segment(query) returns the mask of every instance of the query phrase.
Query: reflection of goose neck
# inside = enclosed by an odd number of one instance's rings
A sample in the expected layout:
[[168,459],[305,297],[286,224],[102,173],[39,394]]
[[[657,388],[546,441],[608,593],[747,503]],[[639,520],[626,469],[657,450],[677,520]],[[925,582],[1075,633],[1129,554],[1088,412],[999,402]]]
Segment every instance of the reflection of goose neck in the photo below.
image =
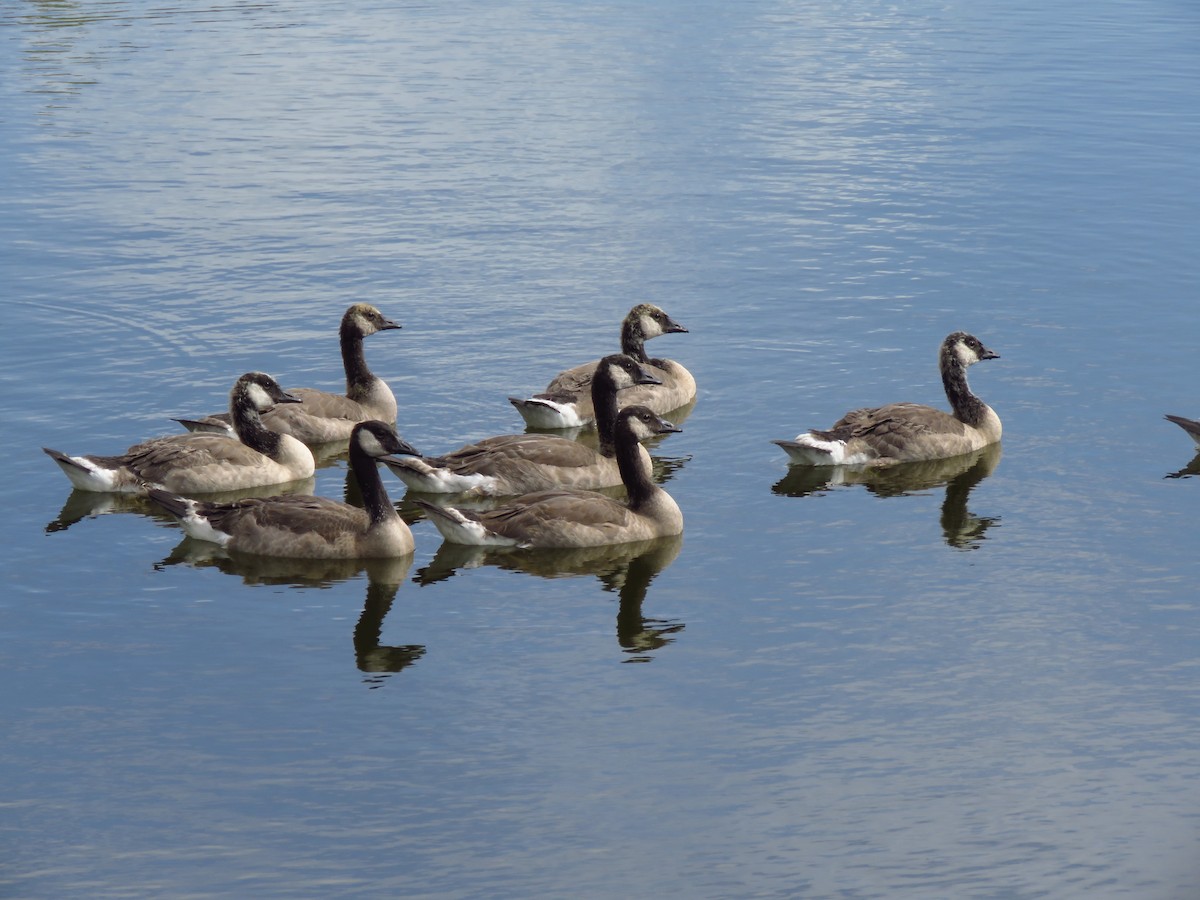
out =
[[974,516],[967,506],[972,489],[993,471],[999,459],[999,445],[991,445],[982,452],[976,462],[964,472],[947,482],[945,497],[941,508],[940,523],[945,541],[949,546],[964,549],[975,549],[984,537],[988,528],[996,522],[995,518]]
[[383,622],[393,603],[399,584],[395,583],[381,583],[372,580],[368,582],[367,596],[362,613],[354,629],[353,638],[357,666],[361,672],[372,673],[397,672],[412,664],[424,655],[425,647],[421,645],[382,646],[380,642]]

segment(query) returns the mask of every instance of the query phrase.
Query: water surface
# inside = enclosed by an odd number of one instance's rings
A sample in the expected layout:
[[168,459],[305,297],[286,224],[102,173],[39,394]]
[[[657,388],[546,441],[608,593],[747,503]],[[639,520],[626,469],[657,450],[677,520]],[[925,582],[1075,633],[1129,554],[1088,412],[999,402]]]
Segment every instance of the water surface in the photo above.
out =
[[[1181,897],[1196,893],[1200,611],[1192,521],[1199,483],[1193,445],[1162,413],[1200,416],[1195,390],[1200,14],[1181,3],[771,3],[327,5],[299,0],[185,8],[116,0],[97,4],[18,2],[0,10],[0,261],[6,286],[0,364],[8,466],[0,665],[5,681],[0,886],[15,897],[256,896]],[[542,387],[557,370],[615,349],[618,321],[635,302],[656,301],[690,329],[651,346],[692,369],[701,393],[683,428],[653,450],[687,521],[683,541],[589,557],[460,555],[417,519],[415,557],[388,565],[311,566],[224,559],[137,504],[75,495],[39,447],[108,453],[173,427],[168,417],[218,410],[238,373],[263,368],[289,384],[337,389],[336,322],[349,302],[371,301],[405,327],[367,339],[367,358],[398,394],[402,435],[429,453],[520,426],[505,396]],[[972,369],[972,385],[1005,420],[1002,448],[945,466],[824,481],[789,469],[771,439],[830,424],[848,408],[905,399],[941,405],[935,348],[954,329],[971,330],[1002,356]],[[345,461],[334,456],[316,477],[317,493],[345,494]],[[394,478],[392,498],[416,518]]]

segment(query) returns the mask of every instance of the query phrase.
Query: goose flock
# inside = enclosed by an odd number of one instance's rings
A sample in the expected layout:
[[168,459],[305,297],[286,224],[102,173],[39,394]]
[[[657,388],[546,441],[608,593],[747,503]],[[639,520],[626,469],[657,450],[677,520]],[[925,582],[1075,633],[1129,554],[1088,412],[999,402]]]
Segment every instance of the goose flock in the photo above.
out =
[[[414,501],[449,544],[515,548],[589,548],[679,536],[684,528],[679,504],[654,480],[652,460],[642,442],[682,431],[666,417],[696,400],[696,380],[680,362],[645,355],[646,340],[688,330],[652,303],[634,305],[621,324],[620,351],[559,373],[540,394],[508,398],[534,432],[489,437],[436,457],[424,455],[396,434],[396,397],[365,362],[364,337],[402,327],[369,304],[356,302],[345,311],[338,333],[347,389],[344,395],[304,388],[286,389],[264,372],[248,372],[235,380],[226,412],[176,420],[189,431],[137,443],[119,455],[73,455],[43,447],[78,491],[139,494],[176,519],[187,536],[255,556],[318,559],[398,558],[414,552],[413,534],[389,498],[378,465],[385,465],[414,495]],[[849,411],[828,429],[813,429],[774,443],[784,450],[791,466],[867,469],[953,458],[999,443],[1003,432],[998,414],[970,390],[966,371],[976,363],[1000,357],[973,335],[957,330],[942,340],[938,367],[951,411],[905,402]],[[314,448],[344,443],[363,506],[283,490],[314,475]],[[594,424],[598,447],[544,431],[578,428]],[[1200,421],[1169,415],[1165,417],[1185,430],[1200,449]],[[266,488],[268,495],[228,500],[221,493]],[[442,502],[448,496],[462,498],[457,506]]]

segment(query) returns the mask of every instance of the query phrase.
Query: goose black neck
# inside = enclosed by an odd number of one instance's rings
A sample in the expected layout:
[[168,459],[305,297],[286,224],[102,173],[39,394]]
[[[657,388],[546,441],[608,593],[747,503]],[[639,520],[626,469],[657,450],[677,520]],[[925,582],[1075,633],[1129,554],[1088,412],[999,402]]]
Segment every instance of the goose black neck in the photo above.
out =
[[653,480],[638,440],[626,425],[617,429],[615,450],[619,473],[628,495],[628,504],[632,509],[636,509],[649,500],[658,489]]
[[235,388],[231,396],[230,414],[234,430],[241,442],[252,449],[273,459],[278,459],[283,436],[264,426],[257,408],[243,390]]
[[353,398],[356,390],[365,390],[375,378],[367,365],[363,345],[363,336],[359,327],[349,320],[342,322],[339,332],[339,340],[347,387],[347,395]]
[[352,440],[349,449],[349,464],[359,488],[365,508],[373,525],[398,515],[388,496],[380,475],[377,461],[360,447],[356,441]]
[[612,457],[615,452],[615,426],[618,413],[617,388],[610,375],[602,369],[593,376],[591,391],[600,451],[605,457]]
[[951,348],[943,348],[941,363],[941,374],[946,395],[956,417],[965,424],[974,427],[980,426],[986,417],[987,407],[970,389],[967,378],[966,367]]
[[623,322],[621,334],[621,349],[623,353],[631,357],[640,363],[647,363],[644,347],[645,337],[642,331],[639,319]]

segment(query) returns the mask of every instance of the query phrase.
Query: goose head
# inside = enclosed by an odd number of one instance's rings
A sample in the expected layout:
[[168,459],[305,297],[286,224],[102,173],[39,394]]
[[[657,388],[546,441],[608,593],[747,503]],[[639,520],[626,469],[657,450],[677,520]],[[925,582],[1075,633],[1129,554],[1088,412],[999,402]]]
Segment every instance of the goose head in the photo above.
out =
[[266,412],[279,403],[301,403],[301,398],[285,391],[273,377],[261,372],[250,372],[239,377],[231,392],[231,405],[239,408],[248,407],[259,413]]
[[375,307],[371,304],[360,302],[350,306],[344,314],[341,327],[343,332],[351,332],[363,337],[385,330],[400,329],[401,325],[385,316]]
[[625,408],[619,413],[617,423],[617,434],[625,433],[630,435],[636,440],[640,442],[656,435],[681,432],[683,430],[644,406],[636,405]]
[[943,362],[956,361],[962,368],[966,368],[980,361],[1000,358],[998,354],[985,347],[977,337],[962,331],[957,331],[947,336],[942,345],[941,356]]
[[378,420],[368,420],[354,426],[351,436],[351,445],[359,449],[371,459],[384,460],[391,456],[405,455],[420,456],[420,452],[399,436],[392,427]]
[[689,330],[673,320],[665,311],[653,304],[644,303],[635,306],[630,310],[623,322],[621,340],[623,350],[636,356],[644,341],[668,333],[685,333]]
[[615,391],[641,384],[658,385],[662,383],[660,379],[633,358],[624,354],[612,354],[601,359],[597,367],[594,383],[603,389]]

